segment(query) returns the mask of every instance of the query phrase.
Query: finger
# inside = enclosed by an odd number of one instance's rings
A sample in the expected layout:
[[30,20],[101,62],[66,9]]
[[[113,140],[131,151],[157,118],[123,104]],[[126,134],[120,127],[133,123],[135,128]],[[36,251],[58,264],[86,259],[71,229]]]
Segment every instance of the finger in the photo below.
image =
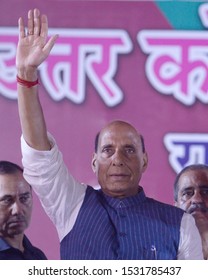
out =
[[34,21],[33,10],[29,10],[28,15],[28,35],[33,35],[34,31]]
[[41,25],[40,36],[44,38],[46,41],[48,34],[48,20],[46,15],[42,15],[41,20]]
[[34,12],[34,35],[40,35],[40,13],[38,9],[35,9]]
[[48,54],[47,55],[49,54],[55,43],[58,37],[58,35],[55,35],[51,37],[45,45],[43,49],[44,52]]
[[23,18],[19,18],[18,22],[19,30],[19,39],[22,38],[26,37],[25,36],[25,31]]

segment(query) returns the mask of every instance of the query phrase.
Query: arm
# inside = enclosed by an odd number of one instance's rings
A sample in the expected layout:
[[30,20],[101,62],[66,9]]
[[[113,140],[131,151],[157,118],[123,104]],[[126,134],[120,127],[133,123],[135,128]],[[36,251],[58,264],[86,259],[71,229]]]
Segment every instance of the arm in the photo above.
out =
[[177,259],[180,260],[201,260],[203,259],[202,246],[201,238],[198,230],[196,226],[195,221],[191,214],[184,213],[181,223],[180,234],[180,239],[179,250]]
[[[25,26],[22,18],[19,19],[19,42],[18,42],[16,59],[17,75],[20,79],[27,81],[36,81],[38,77],[37,70],[38,72],[38,67],[48,56],[56,40],[57,35],[52,37],[47,42],[48,28],[47,16],[43,15],[41,16],[38,9],[28,11],[28,18],[27,35],[25,32]],[[23,136],[28,145],[38,150],[50,150],[50,144],[47,135],[46,126],[42,109],[38,95],[38,84],[29,88],[19,83],[17,86],[18,94],[18,104],[20,120]]]
[[79,211],[84,199],[87,186],[76,181],[70,173],[64,163],[62,155],[58,148],[54,138],[49,134],[47,135],[52,147],[49,151],[39,151],[32,148],[27,144],[23,137],[21,137],[21,147],[24,152],[23,160],[24,172],[24,176],[35,192],[38,196],[41,203],[45,211],[56,227],[60,241],[62,240],[67,233],[73,228]]
[[[23,159],[22,160],[24,168],[24,176],[38,196],[47,214],[56,226],[60,240],[72,229],[84,198],[87,186],[80,184],[72,177],[64,163],[62,156],[53,138],[48,135],[43,113],[38,95],[38,84],[29,88],[20,83],[18,86],[18,97],[19,113],[23,136],[21,139],[21,143]],[[46,15],[41,16],[39,10],[29,10],[28,17],[27,35],[25,32],[25,26],[22,18],[19,19],[19,39],[16,58],[17,74],[20,79],[33,82],[37,80],[38,74],[37,75],[38,67],[48,56],[55,42],[57,36],[53,36],[47,43],[48,24]]]

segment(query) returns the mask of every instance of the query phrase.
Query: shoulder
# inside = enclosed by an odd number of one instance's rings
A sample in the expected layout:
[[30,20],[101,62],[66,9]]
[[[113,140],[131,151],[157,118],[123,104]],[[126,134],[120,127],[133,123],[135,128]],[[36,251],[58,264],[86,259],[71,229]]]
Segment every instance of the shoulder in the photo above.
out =
[[150,198],[147,197],[146,199],[149,204],[152,204],[152,208],[153,207],[165,215],[171,214],[175,214],[175,215],[183,217],[182,216],[184,215],[185,211],[173,205],[162,202],[154,199]]
[[26,235],[24,235],[24,239],[23,240],[24,246],[26,249],[27,250],[31,253],[30,254],[34,256],[34,259],[41,260],[47,260],[47,258],[43,251],[40,249],[32,245],[32,244]]

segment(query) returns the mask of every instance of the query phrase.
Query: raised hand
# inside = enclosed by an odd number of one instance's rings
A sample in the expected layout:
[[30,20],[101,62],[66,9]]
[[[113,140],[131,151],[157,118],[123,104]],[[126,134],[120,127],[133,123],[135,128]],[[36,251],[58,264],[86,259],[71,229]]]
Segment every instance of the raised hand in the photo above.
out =
[[39,99],[38,73],[37,68],[48,56],[56,40],[57,35],[53,36],[47,41],[48,31],[48,24],[46,15],[41,15],[38,9],[28,11],[28,19],[27,28],[25,28],[24,22],[21,17],[18,22],[19,26],[19,40],[17,48],[16,60],[17,74],[17,78],[18,104],[20,120],[23,136],[28,145],[38,150],[50,150],[51,146],[47,136],[47,131],[42,108]]
[[34,74],[37,75],[36,71],[39,65],[46,59],[50,52],[58,36],[59,35],[54,35],[47,41],[48,33],[48,21],[46,15],[41,15],[38,9],[29,10],[28,15],[28,20],[27,31],[24,24],[23,18],[21,17],[18,22],[19,26],[19,40],[17,48],[16,61],[16,65],[19,76],[26,79],[32,78]]

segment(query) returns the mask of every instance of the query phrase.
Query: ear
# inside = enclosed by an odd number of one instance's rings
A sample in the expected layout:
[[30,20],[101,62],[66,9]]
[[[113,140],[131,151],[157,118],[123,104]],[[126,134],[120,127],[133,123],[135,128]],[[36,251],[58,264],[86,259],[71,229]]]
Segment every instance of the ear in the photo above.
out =
[[143,166],[142,171],[144,172],[146,169],[148,165],[148,156],[146,152],[143,154]]
[[92,158],[91,165],[93,172],[96,173],[97,167],[97,155],[98,154],[94,153]]

